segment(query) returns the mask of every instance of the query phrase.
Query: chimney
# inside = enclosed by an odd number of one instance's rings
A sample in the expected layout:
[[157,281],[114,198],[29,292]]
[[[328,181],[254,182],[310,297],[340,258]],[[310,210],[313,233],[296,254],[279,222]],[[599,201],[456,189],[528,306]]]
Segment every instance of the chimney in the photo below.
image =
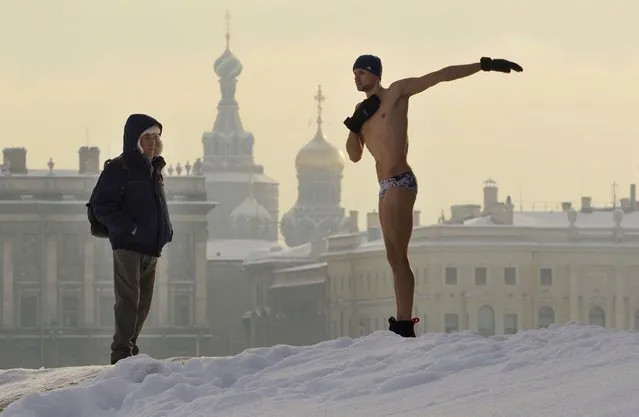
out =
[[79,148],[79,173],[83,174],[87,173],[96,174],[100,172],[100,151],[98,147],[83,146]]
[[471,204],[465,204],[463,205],[453,205],[450,207],[451,217],[450,222],[456,224],[460,224],[467,220],[475,218],[481,216],[481,208],[479,205]]
[[413,213],[413,227],[417,227],[421,225],[420,222],[420,211],[418,210],[414,210]]
[[359,222],[358,211],[354,210],[350,210],[352,211],[349,211],[348,224],[349,232],[351,233],[355,233],[359,231]]
[[507,196],[507,198],[504,207],[504,224],[507,225],[513,225],[514,223],[514,204],[513,204],[510,196]]
[[635,184],[631,184],[630,187],[630,201],[631,209],[632,211],[636,210],[637,206],[636,203],[636,186]]
[[369,242],[374,240],[378,240],[382,238],[381,227],[379,221],[379,213],[375,212],[368,212],[367,215],[367,239]]
[[3,154],[4,160],[3,164],[9,168],[9,172],[13,174],[27,174],[28,172],[26,162],[26,155],[27,151],[26,148],[20,147],[13,148],[7,148],[3,149]]
[[483,193],[483,213],[488,214],[492,212],[492,208],[498,201],[498,190],[497,183],[493,180],[489,179],[484,182]]
[[492,206],[491,213],[491,218],[494,223],[500,225],[504,225],[506,221],[506,212],[505,205],[506,204],[502,203],[500,204],[496,204]]
[[563,212],[567,212],[571,207],[571,202],[562,202],[562,210]]
[[581,198],[581,212],[586,213],[592,213],[592,198],[588,196],[584,196],[582,197]]

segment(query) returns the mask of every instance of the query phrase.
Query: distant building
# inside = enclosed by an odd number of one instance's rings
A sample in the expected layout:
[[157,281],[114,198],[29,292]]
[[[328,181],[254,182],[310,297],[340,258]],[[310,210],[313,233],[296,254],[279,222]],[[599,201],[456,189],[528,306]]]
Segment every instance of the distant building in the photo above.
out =
[[217,107],[218,111],[212,130],[203,134],[203,171],[206,178],[208,200],[218,202],[217,208],[209,213],[208,226],[209,239],[245,239],[271,241],[278,241],[279,196],[279,185],[276,181],[265,175],[263,166],[255,164],[253,150],[255,140],[253,134],[244,129],[239,113],[239,107],[235,97],[237,80],[243,69],[242,64],[230,50],[230,35],[227,31],[225,52],[214,62],[214,70],[219,78],[221,97]]
[[277,344],[286,344],[309,345],[328,339],[328,303],[327,292],[328,272],[325,263],[318,261],[319,257],[326,251],[326,238],[290,248],[275,247],[268,250],[256,251],[245,258],[243,264],[250,294],[255,295],[251,308],[244,311],[242,320],[248,346],[271,346]]
[[238,353],[250,346],[242,318],[246,311],[252,310],[257,302],[257,297],[250,285],[244,265],[244,261],[251,253],[281,249],[281,246],[274,242],[259,240],[237,239],[218,239],[207,241],[207,256],[209,281],[208,294],[208,302],[210,317],[210,324],[213,336],[212,341],[212,354],[216,356],[223,356]]
[[[592,206],[590,198],[584,196],[580,209],[564,202],[560,210],[548,212],[515,211],[511,197],[500,203],[496,183],[490,180],[484,189],[484,207],[475,205],[453,206],[450,219],[441,219],[441,224],[415,227],[410,245],[410,256],[415,276],[416,294],[414,315],[421,318],[421,331],[446,332],[472,330],[487,336],[576,321],[620,329],[639,329],[639,213],[636,209],[635,186],[631,186],[630,197],[621,199],[617,207],[600,209]],[[383,240],[370,234],[377,227],[369,217],[369,239],[364,243],[361,234],[340,235],[328,237],[328,251],[321,259],[327,263],[330,282],[331,337],[357,336],[388,327],[387,318],[395,313],[393,279],[385,258]]]
[[322,130],[322,104],[325,99],[320,86],[315,97],[317,104],[317,130],[314,136],[298,153],[295,160],[298,182],[298,197],[293,207],[283,215],[280,228],[287,245],[293,247],[307,243],[315,239],[320,240],[330,235],[345,231],[353,232],[357,231],[357,223],[351,224],[350,219],[345,219],[344,209],[341,205],[341,186],[345,160],[342,151],[327,141]]
[[[299,152],[295,161],[299,180],[299,197],[295,206],[284,216],[278,231],[279,208],[278,183],[265,175],[263,167],[255,164],[253,156],[254,134],[244,131],[235,98],[237,80],[243,66],[230,50],[229,42],[230,36],[227,31],[225,52],[215,61],[214,70],[220,78],[221,96],[213,129],[203,135],[204,154],[203,165],[209,199],[220,203],[209,215],[209,239],[207,249],[209,287],[208,296],[211,319],[213,353],[217,355],[235,354],[246,348],[284,342],[312,342],[325,337],[326,315],[324,290],[326,281],[325,265],[317,264],[318,253],[310,248],[325,248],[325,237],[338,231],[357,231],[357,212],[350,212],[346,219],[341,205],[341,182],[344,159],[341,152],[327,141],[322,132],[321,104],[324,99],[320,89],[317,94],[318,108],[318,129],[314,138]],[[313,332],[285,331],[296,326],[312,326]],[[296,315],[292,309],[303,300],[307,311]],[[291,270],[305,265],[315,265],[319,270]],[[277,242],[279,230],[284,237],[287,248]],[[276,317],[270,313],[274,307],[279,312]]]
[[208,266],[208,307],[210,315],[210,323],[213,334],[212,347],[214,355],[225,355],[239,352],[249,346],[242,325],[242,314],[254,306],[254,295],[250,293],[242,261],[252,252],[278,246],[279,184],[264,174],[264,167],[255,163],[253,152],[254,135],[244,129],[239,113],[239,107],[235,97],[237,79],[244,67],[230,50],[230,34],[227,26],[226,47],[223,53],[214,63],[214,70],[219,79],[221,97],[217,107],[218,112],[212,130],[203,134],[203,165],[208,199],[219,203],[215,210],[210,212],[208,218],[208,237],[206,257]]
[[[53,159],[48,162],[48,170],[27,170],[27,149],[6,147],[0,186],[0,368],[26,367],[31,368],[108,363],[111,339],[114,328],[113,307],[114,303],[112,254],[108,241],[90,236],[85,206],[102,167],[99,148],[86,146],[79,149],[79,168],[75,170],[56,169]],[[174,228],[174,237],[160,259],[152,309],[139,341],[141,351],[156,357],[205,354],[209,352],[211,335],[207,308],[206,215],[216,204],[207,201],[204,177],[191,173],[187,175],[165,175],[165,186],[169,208]]]

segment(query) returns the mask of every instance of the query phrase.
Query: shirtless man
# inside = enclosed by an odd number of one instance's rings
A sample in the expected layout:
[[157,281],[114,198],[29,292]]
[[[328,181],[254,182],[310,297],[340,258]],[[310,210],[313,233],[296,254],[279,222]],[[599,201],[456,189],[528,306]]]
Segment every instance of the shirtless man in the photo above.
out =
[[519,72],[523,70],[518,64],[502,59],[481,58],[479,62],[462,65],[449,66],[422,76],[395,81],[386,88],[381,86],[382,64],[378,57],[371,55],[362,55],[354,62],[353,69],[357,90],[365,92],[367,98],[357,105],[352,116],[343,122],[350,131],[346,147],[351,162],[357,162],[362,158],[364,144],[375,160],[379,189],[379,217],[388,261],[393,272],[397,313],[397,317],[389,317],[389,330],[403,337],[415,337],[414,324],[420,320],[412,317],[414,290],[414,277],[408,258],[408,248],[413,226],[413,211],[418,188],[416,179],[407,161],[408,142],[407,137],[407,115],[409,98],[437,84],[470,76],[480,71]]

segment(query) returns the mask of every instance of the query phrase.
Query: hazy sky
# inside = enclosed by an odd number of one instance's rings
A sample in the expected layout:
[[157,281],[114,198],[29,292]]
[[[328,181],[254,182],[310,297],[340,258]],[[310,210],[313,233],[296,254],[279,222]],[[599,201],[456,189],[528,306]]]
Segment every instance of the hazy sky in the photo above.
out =
[[[456,203],[480,203],[482,181],[491,177],[500,183],[500,198],[510,194],[518,207],[522,191],[525,207],[536,201],[578,201],[580,194],[591,195],[597,204],[610,201],[612,181],[618,181],[622,196],[638,177],[639,54],[638,2],[631,0],[605,2],[593,0],[540,1],[484,0],[480,2],[405,0],[396,3],[376,0],[316,0],[308,3],[295,0],[207,0],[0,0],[0,109],[3,146],[26,146],[29,168],[44,168],[51,156],[59,167],[77,168],[77,148],[86,143],[85,131],[88,127],[90,144],[101,146],[103,158],[121,151],[123,123],[130,112],[148,112],[164,123],[165,155],[170,163],[192,161],[202,154],[201,135],[212,127],[220,94],[212,63],[224,51],[224,13],[231,12],[231,48],[245,66],[236,91],[245,128],[255,133],[255,158],[280,185],[280,211],[287,211],[296,199],[295,154],[314,135],[316,85],[323,85],[327,139],[344,150],[347,132],[342,122],[362,95],[354,89],[351,68],[355,56],[373,52],[383,59],[385,85],[400,77],[421,75],[447,65],[475,62],[483,55],[512,59],[525,67],[522,74],[480,73],[466,79],[435,87],[412,99],[409,116],[410,160],[422,187],[417,202],[424,222],[434,222],[441,209]],[[377,186],[372,159],[367,154],[359,164],[348,163],[343,186],[344,207],[365,212],[377,207]]]

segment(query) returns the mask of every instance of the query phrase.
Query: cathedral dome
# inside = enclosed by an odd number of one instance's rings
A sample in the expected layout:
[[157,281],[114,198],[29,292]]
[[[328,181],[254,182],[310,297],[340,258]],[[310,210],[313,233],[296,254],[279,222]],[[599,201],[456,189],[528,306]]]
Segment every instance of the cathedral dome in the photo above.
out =
[[214,70],[217,75],[221,78],[236,78],[242,73],[243,67],[240,61],[233,54],[227,46],[224,52],[220,57],[215,60],[214,65]]
[[342,172],[345,165],[345,160],[343,152],[327,141],[323,134],[319,125],[315,136],[311,141],[301,148],[296,157],[296,169],[322,169],[335,172]]

